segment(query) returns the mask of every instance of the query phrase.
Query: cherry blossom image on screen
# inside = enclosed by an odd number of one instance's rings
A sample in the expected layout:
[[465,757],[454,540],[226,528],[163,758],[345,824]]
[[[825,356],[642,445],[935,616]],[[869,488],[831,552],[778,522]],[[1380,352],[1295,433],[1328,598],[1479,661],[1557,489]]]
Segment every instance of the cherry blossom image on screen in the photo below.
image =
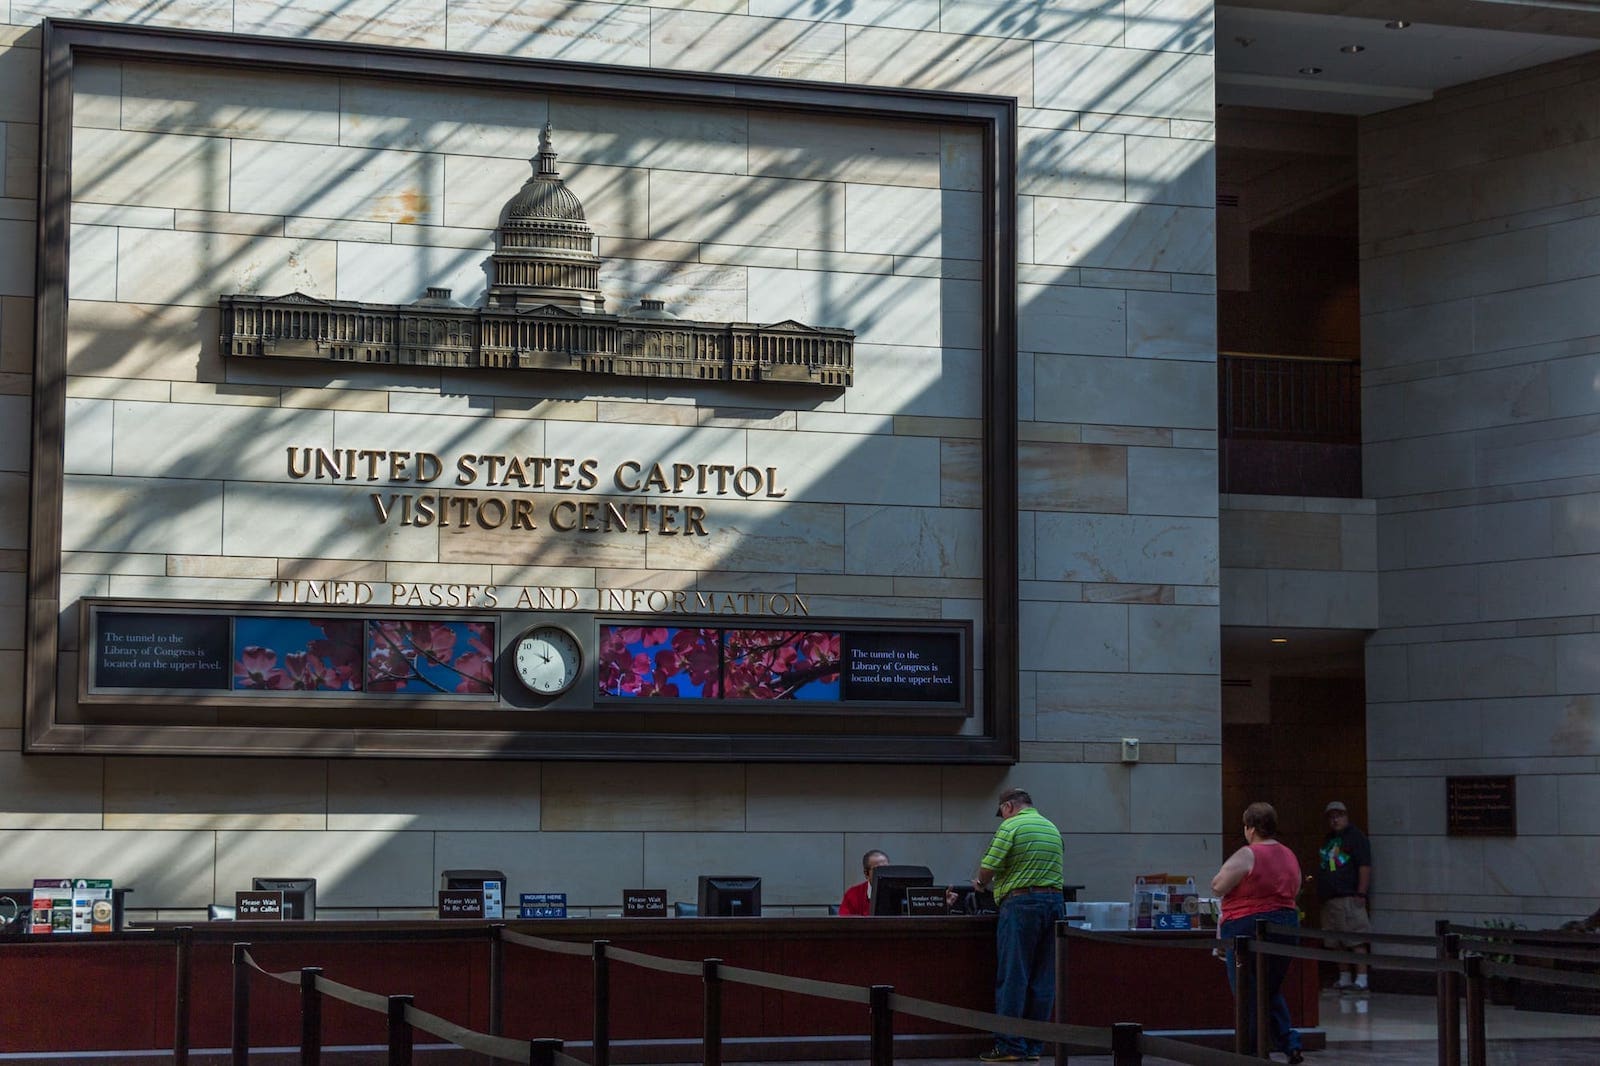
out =
[[398,619],[367,621],[366,686],[369,692],[412,694],[490,694],[494,690],[495,625],[491,622]]
[[363,680],[361,664],[361,621],[352,620],[275,617],[238,617],[234,622],[233,651],[233,689],[264,691],[360,691]]
[[600,626],[597,665],[597,687],[601,695],[620,697],[693,699],[715,698],[721,693],[719,630],[712,628],[639,627],[641,626]]
[[739,629],[724,631],[724,695],[731,699],[839,701],[841,632]]

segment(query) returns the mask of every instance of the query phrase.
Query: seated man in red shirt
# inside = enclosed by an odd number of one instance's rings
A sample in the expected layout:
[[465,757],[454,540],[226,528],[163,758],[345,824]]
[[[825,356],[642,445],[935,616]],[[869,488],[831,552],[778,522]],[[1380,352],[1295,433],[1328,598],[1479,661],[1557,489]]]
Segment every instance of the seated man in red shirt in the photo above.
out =
[[878,867],[889,865],[891,860],[883,850],[874,849],[866,852],[863,856],[863,874],[866,880],[846,890],[839,906],[839,916],[869,916],[871,912],[869,888],[873,870]]

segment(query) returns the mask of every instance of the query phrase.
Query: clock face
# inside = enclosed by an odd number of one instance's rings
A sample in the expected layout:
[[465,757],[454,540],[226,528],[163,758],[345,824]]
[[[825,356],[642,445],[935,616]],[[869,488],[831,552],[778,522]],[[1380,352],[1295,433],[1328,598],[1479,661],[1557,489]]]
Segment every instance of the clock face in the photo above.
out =
[[577,681],[582,664],[582,653],[576,638],[566,630],[555,626],[541,626],[530,630],[519,639],[515,648],[515,665],[518,678],[529,690],[542,695],[555,695],[567,691]]

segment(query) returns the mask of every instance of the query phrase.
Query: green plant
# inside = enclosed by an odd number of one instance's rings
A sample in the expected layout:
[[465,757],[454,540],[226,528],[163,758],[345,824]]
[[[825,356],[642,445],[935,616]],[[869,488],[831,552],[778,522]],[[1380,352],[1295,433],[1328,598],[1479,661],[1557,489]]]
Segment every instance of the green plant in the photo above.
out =
[[[1509,934],[1514,931],[1527,928],[1519,923],[1507,918],[1488,918],[1481,923],[1483,928]],[[1499,964],[1511,964],[1514,960],[1513,955],[1508,954],[1486,954],[1486,959],[1491,962]],[[1489,936],[1484,938],[1491,942],[1498,938]]]

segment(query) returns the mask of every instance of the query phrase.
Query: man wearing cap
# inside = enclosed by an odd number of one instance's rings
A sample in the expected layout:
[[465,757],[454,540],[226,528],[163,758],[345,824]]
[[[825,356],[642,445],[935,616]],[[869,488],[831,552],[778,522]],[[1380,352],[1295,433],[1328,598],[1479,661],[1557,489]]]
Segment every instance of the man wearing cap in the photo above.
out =
[[[1368,901],[1372,864],[1370,843],[1364,833],[1350,823],[1348,809],[1343,802],[1336,800],[1326,804],[1325,813],[1328,832],[1320,851],[1315,881],[1322,906],[1322,925],[1325,930],[1352,933],[1371,932]],[[1368,988],[1367,966],[1356,966],[1353,981],[1350,967],[1341,966],[1336,988],[1364,991]],[[1363,940],[1348,938],[1327,938],[1326,947],[1335,948],[1343,945],[1357,952],[1369,952],[1369,945]]]
[[[1029,792],[1013,787],[1002,794],[995,816],[1003,818],[972,882],[976,890],[992,890],[999,906],[997,941],[996,1014],[1044,1022],[1050,1020],[1055,992],[1054,955],[1055,925],[1064,917],[1062,837],[1057,827],[1035,809]],[[1043,1047],[1040,1040],[996,1032],[994,1048],[979,1057],[984,1062],[1037,1061]]]

